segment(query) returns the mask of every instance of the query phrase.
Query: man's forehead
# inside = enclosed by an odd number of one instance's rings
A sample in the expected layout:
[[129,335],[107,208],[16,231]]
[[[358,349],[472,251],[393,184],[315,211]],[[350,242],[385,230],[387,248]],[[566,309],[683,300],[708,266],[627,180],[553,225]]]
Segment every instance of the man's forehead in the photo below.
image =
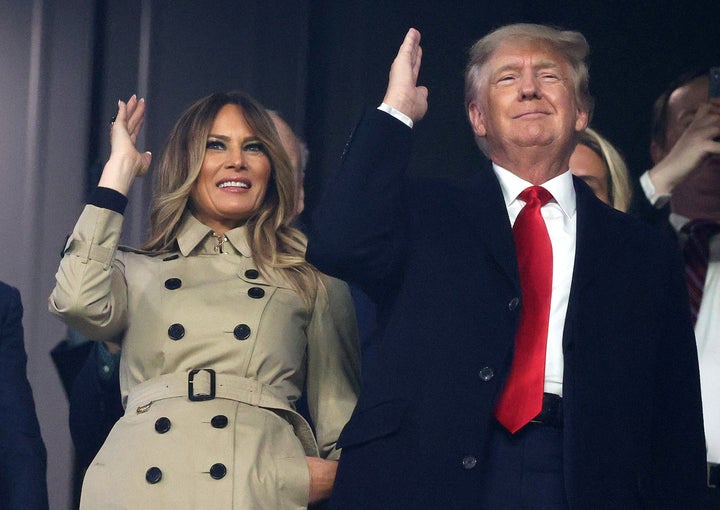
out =
[[705,103],[708,99],[709,83],[707,76],[701,76],[678,88],[673,91],[668,100],[668,105],[670,110],[675,116],[680,117],[687,114],[694,114],[701,104]]

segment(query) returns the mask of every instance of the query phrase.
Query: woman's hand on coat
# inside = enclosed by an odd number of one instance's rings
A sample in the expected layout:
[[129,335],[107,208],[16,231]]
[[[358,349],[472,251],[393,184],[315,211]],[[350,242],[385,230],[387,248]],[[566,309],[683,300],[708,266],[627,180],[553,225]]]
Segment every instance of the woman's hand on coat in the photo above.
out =
[[306,457],[310,476],[309,504],[313,504],[328,499],[333,487],[338,464],[338,461],[327,460],[316,457]]
[[147,172],[151,162],[152,156],[150,152],[139,152],[135,146],[138,134],[143,124],[146,107],[144,99],[139,99],[134,95],[126,102],[118,101],[118,112],[111,126],[110,136],[111,140],[111,155],[104,168],[98,185],[113,189],[127,196],[135,177],[142,175]]

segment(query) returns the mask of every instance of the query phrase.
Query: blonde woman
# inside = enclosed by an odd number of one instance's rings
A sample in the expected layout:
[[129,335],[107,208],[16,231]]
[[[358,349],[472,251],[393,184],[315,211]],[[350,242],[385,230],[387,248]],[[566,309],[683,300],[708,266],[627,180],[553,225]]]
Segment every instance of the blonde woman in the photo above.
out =
[[[126,198],[134,179],[148,170],[152,154],[138,152],[134,144],[145,115],[145,102],[133,96],[127,103],[121,101],[111,132],[112,150],[94,195],[82,213],[67,244],[50,301],[50,310],[87,337],[121,344],[120,380],[125,412],[89,468],[83,484],[81,508],[268,509],[300,508],[329,497],[340,452],[334,446],[355,405],[359,379],[357,330],[347,285],[321,274],[304,260],[306,237],[290,225],[295,213],[295,174],[268,113],[248,95],[234,92],[209,95],[189,107],[177,121],[158,165],[149,237],[141,251],[118,247]],[[293,406],[305,387],[315,433]]]
[[627,166],[618,150],[605,138],[593,129],[589,128],[580,133],[578,143],[570,159],[570,166],[572,173],[586,182],[600,199],[609,205],[623,212],[627,212],[631,202],[632,190]]

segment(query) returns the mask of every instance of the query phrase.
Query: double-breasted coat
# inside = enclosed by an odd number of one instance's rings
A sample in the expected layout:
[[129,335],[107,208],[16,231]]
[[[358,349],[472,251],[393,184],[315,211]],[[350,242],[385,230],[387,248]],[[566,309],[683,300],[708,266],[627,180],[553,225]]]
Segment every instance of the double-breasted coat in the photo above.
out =
[[[494,407],[509,371],[522,301],[512,229],[498,181],[489,163],[465,178],[409,179],[406,174],[413,135],[407,126],[384,112],[369,110],[355,129],[339,169],[315,212],[307,257],[322,270],[358,285],[378,302],[383,320],[381,334],[363,354],[363,386],[357,408],[338,442],[344,449],[330,505],[338,510],[480,508],[482,483],[487,479],[485,456]],[[704,485],[705,463],[697,358],[677,251],[647,226],[601,203],[585,184],[575,178],[577,226],[576,254],[563,338],[563,465],[569,509],[698,508]]]
[[[186,212],[177,239],[178,251],[155,255],[117,248],[123,220],[121,213],[89,204],[84,210],[66,246],[50,301],[50,310],[91,339],[121,342],[120,384],[126,410],[91,465],[84,480],[81,508],[169,508],[276,509],[304,508],[308,502],[309,477],[305,455],[316,455],[337,460],[336,439],[355,406],[358,384],[358,353],[356,324],[347,285],[325,275],[310,307],[277,273],[261,274],[252,260],[244,226],[228,231],[221,250],[210,229]],[[316,434],[293,407],[305,388]]]

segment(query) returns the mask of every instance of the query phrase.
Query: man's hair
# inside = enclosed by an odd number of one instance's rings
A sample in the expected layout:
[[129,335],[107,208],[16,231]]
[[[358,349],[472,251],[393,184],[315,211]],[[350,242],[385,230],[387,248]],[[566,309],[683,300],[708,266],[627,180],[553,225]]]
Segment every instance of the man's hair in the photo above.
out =
[[[574,91],[575,101],[580,109],[587,112],[590,120],[594,102],[589,90],[589,76],[588,67],[585,60],[589,52],[589,46],[584,36],[576,31],[561,30],[550,26],[535,24],[510,24],[499,28],[491,32],[476,42],[469,51],[469,58],[465,74],[465,101],[466,111],[469,111],[470,103],[476,99],[482,86],[482,69],[495,51],[504,43],[527,42],[534,42],[546,44],[563,56],[569,64]],[[485,152],[484,139],[478,139],[478,143]]]
[[579,134],[578,143],[587,147],[599,156],[608,174],[608,193],[611,206],[623,212],[627,212],[631,202],[632,191],[629,174],[626,163],[618,150],[605,138],[597,132],[590,128],[588,128]]
[[709,75],[709,68],[703,67],[684,72],[669,84],[668,86],[656,100],[653,105],[651,131],[651,140],[656,143],[659,147],[665,147],[667,140],[668,117],[669,99],[673,92],[679,88],[701,77]]

